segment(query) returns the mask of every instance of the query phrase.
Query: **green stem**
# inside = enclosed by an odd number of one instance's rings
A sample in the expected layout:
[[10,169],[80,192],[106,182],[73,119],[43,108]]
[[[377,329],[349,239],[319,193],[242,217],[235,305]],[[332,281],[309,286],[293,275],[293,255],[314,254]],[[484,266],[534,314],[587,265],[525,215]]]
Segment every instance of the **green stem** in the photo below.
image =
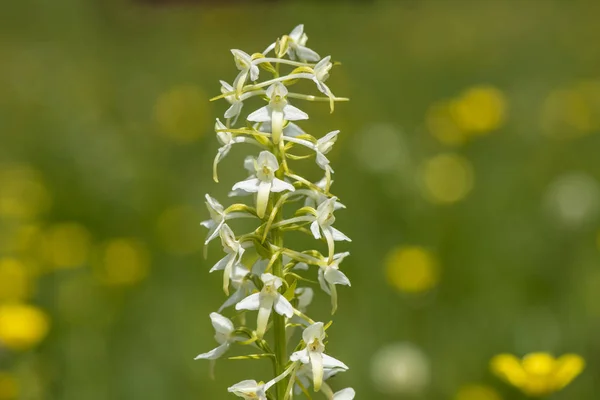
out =
[[[276,361],[276,368],[275,373],[277,377],[285,371],[285,366],[288,360],[287,347],[287,341],[285,329],[285,317],[273,312],[274,324],[274,346]],[[279,248],[283,247],[283,232],[279,229],[273,229],[271,232],[271,243]],[[280,254],[273,264],[273,274],[284,280],[282,259]],[[284,379],[276,384],[277,400],[283,400],[285,396],[285,392],[287,387],[287,379]],[[283,220],[282,209],[283,208],[279,207],[274,218],[275,223]],[[272,204],[277,204],[281,195],[273,193]],[[279,179],[283,179],[283,168],[276,172]],[[275,155],[280,156],[277,151]]]

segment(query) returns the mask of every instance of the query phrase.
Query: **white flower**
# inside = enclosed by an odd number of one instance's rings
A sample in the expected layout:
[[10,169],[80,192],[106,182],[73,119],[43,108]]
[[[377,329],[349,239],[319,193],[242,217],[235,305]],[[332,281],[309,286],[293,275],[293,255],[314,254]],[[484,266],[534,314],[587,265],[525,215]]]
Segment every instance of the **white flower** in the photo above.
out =
[[241,243],[237,241],[233,232],[227,224],[223,224],[219,230],[223,249],[227,254],[212,267],[210,271],[211,273],[215,271],[222,270],[224,271],[223,278],[223,289],[226,294],[229,295],[230,276],[232,275],[233,266],[240,263],[242,257],[245,250]]
[[220,161],[224,159],[230,151],[233,145],[239,143],[249,143],[258,144],[255,139],[250,138],[242,136],[235,137],[231,132],[227,131],[227,127],[217,118],[215,124],[215,128],[217,139],[221,145],[221,146],[218,150],[213,163],[213,177],[218,183],[217,174],[217,167]]
[[273,308],[278,315],[283,315],[290,319],[294,313],[294,308],[286,298],[277,291],[283,284],[282,279],[269,273],[261,274],[261,279],[264,284],[263,288],[259,293],[255,293],[245,298],[236,305],[236,310],[258,310],[257,325],[257,335],[260,339],[264,336],[270,315]]
[[308,115],[299,109],[289,104],[286,97],[288,93],[287,88],[278,81],[267,88],[266,94],[269,99],[269,104],[253,112],[247,117],[248,121],[257,122],[271,122],[272,132],[272,139],[274,144],[278,144],[281,138],[285,121],[292,121],[308,119]]
[[351,283],[345,274],[339,270],[339,265],[343,260],[346,257],[351,253],[346,252],[344,253],[336,254],[328,265],[319,269],[318,278],[322,290],[331,296],[332,304],[332,315],[337,310],[337,289],[335,285],[342,285],[351,286]]
[[334,103],[335,97],[331,91],[331,89],[324,82],[330,77],[329,73],[333,65],[330,61],[331,57],[327,56],[317,63],[313,69],[314,75],[312,79],[315,83],[319,91],[326,95],[330,100],[330,108],[332,113],[334,109]]
[[324,376],[324,365],[326,364],[336,368],[347,370],[348,368],[344,363],[334,358],[323,353],[325,349],[324,340],[326,336],[324,330],[324,326],[322,322],[316,322],[308,327],[303,331],[302,338],[306,345],[305,349],[295,352],[291,355],[290,360],[294,362],[299,361],[303,364],[310,364],[312,369],[313,374],[312,378],[315,393],[319,391],[323,382]]
[[232,49],[231,51],[234,57],[235,62],[237,67],[240,72],[237,76],[234,81],[233,86],[236,92],[236,96],[239,98],[242,93],[243,87],[249,75],[252,81],[256,81],[259,76],[259,68],[252,63],[252,59],[250,55],[241,50],[236,49]]
[[275,177],[275,173],[279,168],[279,164],[276,157],[268,151],[262,151],[254,164],[256,173],[256,177],[244,180],[235,184],[232,189],[234,191],[240,189],[246,192],[253,193],[257,193],[256,206],[258,218],[263,218],[267,207],[270,192],[294,191],[295,189],[292,185]]
[[260,383],[254,380],[244,380],[228,388],[229,392],[234,394],[247,400],[267,400],[266,391],[270,388],[265,385],[269,384]]
[[304,31],[304,24],[299,24],[301,25],[296,26],[289,35],[289,44],[290,48],[288,51],[289,58],[293,60],[297,57],[300,61],[311,61],[315,62],[319,60],[320,56],[314,51],[306,46],[307,41],[308,37]]
[[318,207],[316,211],[316,216],[310,227],[311,231],[316,239],[321,239],[321,231],[328,244],[329,252],[329,259],[332,260],[334,251],[334,241],[350,241],[352,240],[331,225],[335,222],[334,209],[338,197],[332,197],[322,202]]
[[226,213],[222,205],[215,199],[207,194],[205,195],[206,201],[205,203],[209,212],[211,219],[200,222],[202,226],[208,229],[207,238],[205,241],[205,245],[207,244],[219,235],[219,232],[225,221],[230,219],[250,217],[252,215],[242,212],[234,212]]
[[[342,363],[331,357],[325,357],[323,361],[323,381],[325,381],[337,375],[337,373],[346,371],[348,368]],[[304,388],[308,388],[313,378],[313,372],[311,364],[302,364],[296,373],[296,379]],[[321,390],[324,394],[330,398],[334,398],[334,394],[326,383],[323,382]],[[294,390],[295,394],[300,394],[302,390],[300,386],[296,383]],[[345,389],[338,393],[343,393]]]
[[295,289],[295,294],[298,301],[297,307],[299,311],[304,312],[311,303],[314,296],[314,291],[309,287],[303,287]]
[[[225,96],[226,101],[228,101],[231,105],[226,111],[224,115],[225,118],[234,118],[233,124],[235,124],[240,113],[243,107],[243,101],[238,97],[234,94],[230,94]],[[226,82],[221,79],[221,94],[232,93],[235,91],[233,87]]]
[[218,347],[206,353],[201,354],[194,358],[195,360],[202,359],[208,359],[213,360],[222,356],[228,349],[232,343],[240,339],[233,335],[235,329],[231,320],[217,313],[213,312],[210,316],[215,332],[215,340],[219,343]]
[[[256,289],[254,283],[246,276],[251,272],[241,264],[238,264],[233,267],[231,278],[231,284],[236,290],[223,304],[219,309],[219,312],[228,307],[235,305],[250,294]],[[255,262],[252,268],[252,273],[255,275],[260,276],[265,270],[269,260],[260,259]]]
[[329,164],[330,163],[325,154],[329,153],[337,139],[337,135],[341,131],[337,130],[328,133],[324,136],[322,138],[318,139],[314,149],[316,153],[316,163],[323,169],[327,171],[333,172]]

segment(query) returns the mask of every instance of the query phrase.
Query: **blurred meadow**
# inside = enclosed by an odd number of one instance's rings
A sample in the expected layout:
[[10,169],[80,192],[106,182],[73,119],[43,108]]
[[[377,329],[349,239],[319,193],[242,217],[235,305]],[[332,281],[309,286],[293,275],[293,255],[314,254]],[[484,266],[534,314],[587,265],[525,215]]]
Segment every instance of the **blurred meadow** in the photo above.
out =
[[[20,0],[0,4],[0,400],[221,399],[227,386],[247,377],[248,361],[218,361],[212,381],[208,363],[192,359],[215,344],[208,314],[224,301],[218,277],[207,273],[219,256],[219,246],[211,244],[207,261],[201,253],[206,232],[198,223],[208,218],[203,195],[209,191],[223,200],[240,175],[245,149],[237,149],[221,164],[219,185],[211,180],[212,161],[218,145],[212,126],[228,105],[207,100],[220,93],[219,79],[231,80],[236,71],[229,48],[257,52],[301,22],[305,24],[311,48],[340,62],[329,82],[337,95],[351,97],[331,115],[326,104],[302,104],[312,117],[304,126],[320,133],[341,129],[340,138],[330,157],[336,173],[334,189],[348,208],[336,214],[340,229],[353,239],[345,269],[354,286],[342,289],[329,348],[351,368],[336,380],[336,387],[354,386],[360,399],[461,400],[523,399],[527,396],[495,375],[489,364],[497,354],[577,354],[586,362],[583,372],[551,399],[598,399],[600,391],[600,23],[600,2],[556,0],[292,1],[234,1]],[[328,319],[328,299],[318,289],[315,306]]]

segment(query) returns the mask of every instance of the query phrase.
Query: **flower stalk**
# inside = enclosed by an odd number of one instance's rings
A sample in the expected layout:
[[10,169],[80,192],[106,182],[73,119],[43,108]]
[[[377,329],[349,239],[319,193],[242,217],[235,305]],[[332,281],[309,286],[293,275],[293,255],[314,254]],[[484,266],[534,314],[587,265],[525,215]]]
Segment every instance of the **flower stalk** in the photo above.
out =
[[[334,144],[340,131],[332,131],[317,138],[298,126],[310,116],[295,105],[296,101],[329,102],[332,113],[335,103],[349,99],[335,96],[325,82],[336,64],[307,47],[307,36],[300,24],[288,35],[284,35],[260,53],[251,54],[235,49],[231,51],[238,73],[232,84],[221,80],[221,94],[210,100],[224,99],[230,104],[223,116],[224,122],[217,118],[215,130],[220,145],[213,163],[213,178],[218,183],[218,167],[234,146],[250,144],[249,149],[259,148],[259,153],[247,156],[243,163],[249,175],[232,186],[231,196],[251,199],[246,203],[236,203],[226,207],[207,194],[206,205],[211,218],[201,224],[208,229],[205,246],[220,236],[224,255],[209,272],[222,271],[222,287],[227,299],[211,317],[218,347],[195,358],[215,361],[235,346],[252,346],[247,355],[230,357],[234,360],[272,360],[274,376],[266,382],[249,379],[230,386],[228,392],[245,399],[272,400],[294,399],[311,388],[329,400],[351,400],[356,395],[351,387],[334,393],[326,379],[349,369],[346,365],[325,352],[328,324],[316,321],[306,313],[314,292],[307,284],[318,285],[331,298],[332,315],[338,307],[338,293],[336,285],[350,286],[350,281],[340,269],[341,262],[349,253],[335,253],[336,242],[351,240],[334,226],[334,211],[345,208],[330,191],[333,171],[327,156]],[[285,234],[291,231],[305,233],[320,241],[322,250],[312,249],[297,250],[285,241]],[[320,180],[302,176],[294,171],[295,163],[311,159],[323,174]],[[310,80],[323,96],[299,93],[291,90],[299,80]],[[240,217],[257,221],[254,231],[240,233],[232,227]],[[243,117],[242,111],[247,110],[247,103],[261,98],[268,102],[261,107],[252,109]],[[297,341],[295,350],[290,354],[289,343]],[[220,315],[232,309],[231,317]],[[272,75],[261,82],[266,72]]]

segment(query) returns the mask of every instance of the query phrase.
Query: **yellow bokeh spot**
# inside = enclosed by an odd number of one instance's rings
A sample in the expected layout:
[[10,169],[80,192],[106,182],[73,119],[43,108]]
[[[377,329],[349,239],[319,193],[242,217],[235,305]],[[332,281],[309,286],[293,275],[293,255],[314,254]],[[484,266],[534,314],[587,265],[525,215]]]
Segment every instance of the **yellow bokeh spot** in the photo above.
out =
[[159,216],[157,223],[157,231],[158,237],[163,248],[170,253],[181,255],[193,253],[200,250],[203,246],[201,229],[199,223],[202,219],[201,214],[191,207],[183,205],[167,209]]
[[146,247],[142,242],[135,239],[127,238],[117,238],[106,243],[102,248],[99,259],[95,268],[95,276],[102,282],[109,285],[129,285],[134,284],[144,279],[148,274],[150,262],[150,255]]
[[587,134],[600,129],[600,81],[585,81],[570,86],[566,88],[557,89],[549,93],[542,105],[540,118],[542,130],[547,134],[557,137],[566,138],[576,137]]
[[49,319],[46,313],[34,306],[22,304],[5,304],[0,307],[0,346],[19,351],[27,350],[35,346],[45,338],[49,329]]
[[502,400],[502,398],[498,392],[491,387],[486,385],[476,384],[469,384],[471,385],[466,385],[460,388],[455,397],[455,400]]
[[78,223],[71,222],[53,225],[43,233],[42,240],[42,250],[44,259],[51,267],[59,269],[79,267],[85,264],[88,260],[91,243],[91,234],[85,227]]
[[10,258],[0,259],[0,302],[5,301],[14,301],[25,300],[30,296],[32,289],[32,281],[26,266],[23,263],[16,259]]
[[473,186],[474,176],[472,164],[467,159],[456,154],[443,154],[434,157],[426,161],[423,165],[421,171],[421,175],[422,185],[426,198],[432,202],[438,204],[454,203],[463,199],[468,195]]
[[580,356],[572,354],[565,355],[557,359],[547,353],[532,353],[527,355],[521,360],[512,355],[506,354],[499,355],[493,358],[491,362],[491,368],[494,373],[512,385],[518,388],[526,394],[535,397],[546,396],[563,388],[582,372],[585,366],[585,362]]
[[436,285],[439,279],[439,271],[437,262],[434,256],[427,250],[421,247],[413,246],[401,247],[392,250],[387,257],[385,263],[386,277],[389,284],[401,291],[409,293],[416,293],[428,291]]
[[200,88],[193,86],[177,86],[161,94],[158,98],[155,105],[155,117],[158,124],[160,132],[168,138],[179,143],[189,143],[194,141],[201,137],[204,132],[203,126],[205,125],[209,115],[209,106],[208,97]]
[[451,102],[451,112],[455,121],[457,126],[463,131],[474,134],[483,134],[497,129],[502,126],[506,118],[507,106],[507,102],[505,97],[501,90],[492,86],[486,85],[469,88],[457,98]]
[[17,400],[19,396],[19,385],[17,380],[15,376],[10,373],[0,371],[0,400]]
[[429,109],[426,116],[426,124],[429,132],[443,144],[451,146],[457,146],[463,144],[468,140],[468,136],[457,124],[452,115],[450,104],[446,102],[440,102],[432,105]]
[[50,208],[52,201],[51,196],[43,181],[39,172],[28,165],[10,165],[12,166],[0,167],[0,217],[7,217],[25,219],[31,219],[46,211]]

